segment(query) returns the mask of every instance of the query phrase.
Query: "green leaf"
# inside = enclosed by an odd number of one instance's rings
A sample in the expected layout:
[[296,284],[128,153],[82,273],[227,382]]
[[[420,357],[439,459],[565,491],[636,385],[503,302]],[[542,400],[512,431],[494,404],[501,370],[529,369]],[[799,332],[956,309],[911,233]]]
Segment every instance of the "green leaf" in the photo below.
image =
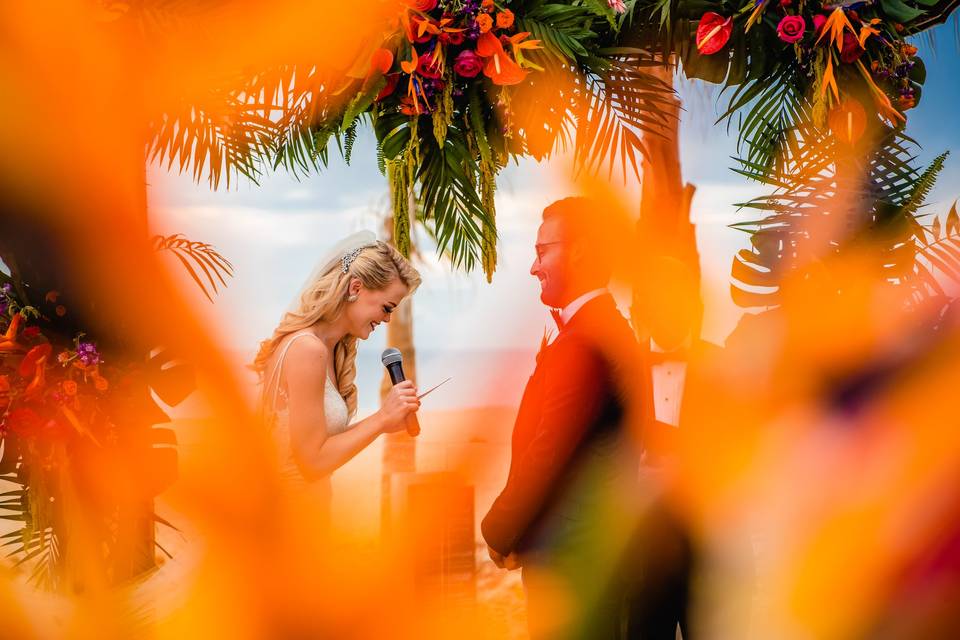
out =
[[914,7],[909,6],[902,0],[877,0],[883,12],[888,16],[901,23],[907,23],[923,15],[923,11]]
[[359,114],[368,110],[371,106],[379,93],[386,85],[386,78],[382,75],[378,78],[367,82],[348,104],[344,112],[343,119],[340,128],[345,131],[351,128],[355,124],[355,120]]

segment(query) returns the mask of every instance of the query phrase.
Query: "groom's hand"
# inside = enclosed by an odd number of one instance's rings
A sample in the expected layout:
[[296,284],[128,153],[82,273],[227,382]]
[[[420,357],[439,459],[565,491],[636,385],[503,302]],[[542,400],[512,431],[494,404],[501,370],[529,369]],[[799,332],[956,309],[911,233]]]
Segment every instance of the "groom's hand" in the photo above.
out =
[[503,569],[512,570],[520,568],[521,564],[518,556],[515,552],[511,552],[508,556],[504,556],[488,545],[488,555],[497,567]]
[[498,568],[504,568],[504,563],[505,557],[494,549],[488,545],[488,554],[490,558]]

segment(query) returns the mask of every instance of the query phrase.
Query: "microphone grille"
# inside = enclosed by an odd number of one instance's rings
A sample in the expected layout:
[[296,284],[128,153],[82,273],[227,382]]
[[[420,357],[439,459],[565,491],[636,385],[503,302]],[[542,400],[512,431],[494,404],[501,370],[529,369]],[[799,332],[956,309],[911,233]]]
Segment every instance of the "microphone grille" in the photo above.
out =
[[387,348],[382,352],[381,359],[383,365],[387,366],[395,363],[402,362],[402,354],[397,348]]

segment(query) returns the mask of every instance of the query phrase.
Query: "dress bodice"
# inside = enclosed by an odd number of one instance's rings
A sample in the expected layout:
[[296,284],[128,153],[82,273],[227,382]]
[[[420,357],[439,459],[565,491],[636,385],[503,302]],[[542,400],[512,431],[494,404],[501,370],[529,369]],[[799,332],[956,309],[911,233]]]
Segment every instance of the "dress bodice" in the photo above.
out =
[[[286,482],[297,484],[309,484],[296,462],[292,449],[286,386],[283,382],[282,367],[287,351],[296,340],[304,337],[320,340],[309,332],[301,332],[290,337],[282,347],[272,371],[265,384],[263,399],[265,413],[273,418],[273,433],[276,444],[281,477]],[[350,428],[348,408],[335,383],[328,375],[324,387],[324,411],[327,436],[341,434]],[[323,484],[329,484],[329,478],[323,478]]]

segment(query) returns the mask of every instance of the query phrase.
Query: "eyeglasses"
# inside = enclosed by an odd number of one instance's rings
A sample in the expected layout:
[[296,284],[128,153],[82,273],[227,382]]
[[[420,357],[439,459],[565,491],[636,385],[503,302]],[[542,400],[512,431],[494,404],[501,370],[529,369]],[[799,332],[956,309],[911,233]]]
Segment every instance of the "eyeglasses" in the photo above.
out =
[[554,241],[548,242],[535,244],[535,248],[536,254],[538,261],[542,260],[543,254],[543,248],[552,245],[563,244],[563,241]]

